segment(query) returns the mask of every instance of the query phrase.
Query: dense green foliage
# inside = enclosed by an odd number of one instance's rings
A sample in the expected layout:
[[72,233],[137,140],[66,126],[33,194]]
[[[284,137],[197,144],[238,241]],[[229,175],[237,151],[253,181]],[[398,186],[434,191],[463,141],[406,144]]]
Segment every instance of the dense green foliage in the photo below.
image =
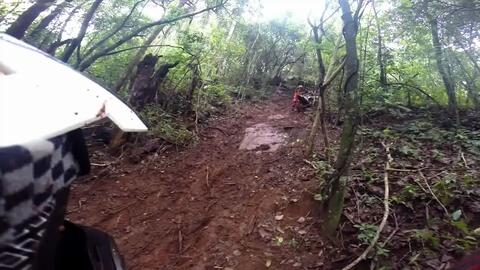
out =
[[[300,81],[312,87],[317,83],[317,62],[315,58],[315,44],[312,40],[309,26],[287,17],[270,21],[252,21],[247,18],[260,14],[260,10],[252,11],[248,1],[196,1],[195,5],[190,2],[165,0],[157,2],[125,0],[104,0],[89,23],[85,37],[69,61],[73,65],[86,71],[108,87],[114,87],[121,77],[125,67],[130,63],[141,45],[151,46],[145,52],[162,55],[158,64],[180,62],[169,74],[166,81],[160,85],[159,92],[167,96],[176,95],[186,96],[194,76],[200,77],[195,89],[202,89],[206,85],[221,85],[229,93],[241,96],[262,95],[268,85],[275,85],[282,80],[295,84]],[[375,18],[371,3],[366,6],[361,22],[358,38],[360,59],[361,101],[365,108],[399,104],[410,106],[429,106],[435,101],[444,106],[448,103],[447,95],[436,63],[429,22],[434,19],[438,22],[439,36],[448,72],[454,82],[457,102],[462,107],[478,106],[479,77],[479,34],[478,1],[434,1],[405,0],[401,1],[375,1],[379,18]],[[60,57],[65,46],[69,44],[68,39],[75,38],[83,17],[91,5],[91,1],[73,0],[55,2],[32,23],[24,39],[46,51],[53,43],[67,40],[52,53]],[[320,46],[325,59],[329,59],[334,47],[335,41],[341,30],[341,19],[336,13],[326,21],[323,31],[324,40]],[[12,0],[0,4],[0,29],[5,29],[30,5]],[[182,20],[149,27],[109,50],[102,51],[139,28],[160,19],[174,18],[216,4],[221,6]],[[341,100],[341,94],[337,86],[342,78],[338,75],[337,82],[332,85],[333,90],[328,92],[329,108],[335,108]],[[384,61],[389,87],[382,87],[379,82],[379,61]],[[60,13],[43,29],[36,29],[42,20],[51,14],[58,7]],[[157,28],[163,28],[151,44],[145,44],[145,40]],[[81,68],[81,64],[100,51],[100,56]],[[320,17],[321,10],[312,13],[312,18]],[[333,2],[328,8],[333,11],[338,7]],[[379,43],[382,47],[382,55],[378,55]],[[123,86],[127,96],[131,88]],[[252,88],[261,90],[252,93]]]

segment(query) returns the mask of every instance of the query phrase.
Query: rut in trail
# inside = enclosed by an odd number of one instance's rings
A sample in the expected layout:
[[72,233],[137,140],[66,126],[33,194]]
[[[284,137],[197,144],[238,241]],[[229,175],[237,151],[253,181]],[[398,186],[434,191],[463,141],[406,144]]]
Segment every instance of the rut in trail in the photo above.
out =
[[201,140],[193,147],[177,151],[172,149],[164,153],[148,155],[139,165],[123,160],[107,167],[96,167],[92,177],[74,186],[68,216],[77,222],[102,228],[114,235],[129,269],[265,269],[268,264],[275,269],[290,269],[294,266],[320,264],[318,254],[313,251],[321,247],[321,243],[313,241],[309,252],[296,253],[295,248],[280,243],[290,235],[306,238],[308,234],[316,234],[310,212],[312,207],[311,195],[303,191],[314,184],[312,170],[304,163],[297,140],[304,137],[306,132],[306,115],[290,112],[288,97],[276,97],[267,102],[255,105],[243,105],[235,114],[215,120],[202,130]]

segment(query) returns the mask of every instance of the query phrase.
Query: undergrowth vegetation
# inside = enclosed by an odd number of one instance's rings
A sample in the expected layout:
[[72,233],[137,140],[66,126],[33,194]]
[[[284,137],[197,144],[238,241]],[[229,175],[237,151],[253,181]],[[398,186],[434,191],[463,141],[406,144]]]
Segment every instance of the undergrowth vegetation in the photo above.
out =
[[[390,202],[391,211],[390,222],[384,230],[384,235],[369,255],[372,265],[379,264],[385,269],[404,267],[408,266],[418,270],[427,267],[442,269],[452,257],[460,257],[480,247],[480,221],[478,217],[480,213],[480,173],[478,169],[480,158],[480,137],[478,131],[470,126],[463,126],[457,129],[450,127],[441,127],[442,119],[428,113],[420,114],[412,112],[401,115],[386,113],[361,127],[359,134],[361,143],[357,157],[353,162],[352,174],[353,184],[348,188],[345,212],[346,221],[343,228],[344,233],[353,233],[357,235],[357,241],[348,243],[352,250],[361,249],[370,243],[378,227],[378,219],[383,211],[382,204],[385,154],[380,143],[390,143],[393,157],[392,168],[388,171],[391,191]],[[473,121],[469,123],[473,125],[478,121]]]
[[185,125],[183,125],[176,119],[170,114],[164,111],[157,106],[147,106],[142,112],[142,117],[147,123],[149,127],[149,135],[151,136],[160,138],[170,143],[177,145],[186,145],[192,141],[196,139],[196,134],[188,129]]

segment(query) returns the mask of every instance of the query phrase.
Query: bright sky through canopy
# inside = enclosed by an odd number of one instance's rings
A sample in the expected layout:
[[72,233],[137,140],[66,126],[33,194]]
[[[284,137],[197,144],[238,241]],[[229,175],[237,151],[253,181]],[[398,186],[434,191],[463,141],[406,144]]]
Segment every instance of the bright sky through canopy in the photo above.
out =
[[262,12],[263,16],[262,20],[268,20],[280,18],[290,15],[294,21],[301,23],[306,22],[309,15],[313,18],[319,17],[320,16],[325,4],[323,0],[254,0],[251,2],[260,2],[261,6],[263,6]]

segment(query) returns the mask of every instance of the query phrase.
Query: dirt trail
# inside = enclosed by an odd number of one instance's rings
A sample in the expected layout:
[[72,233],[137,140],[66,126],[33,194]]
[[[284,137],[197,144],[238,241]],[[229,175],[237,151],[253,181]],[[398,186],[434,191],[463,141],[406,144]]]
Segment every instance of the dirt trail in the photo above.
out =
[[[172,149],[163,153],[148,155],[138,164],[130,164],[127,157],[110,165],[108,156],[96,158],[107,164],[96,164],[92,176],[74,185],[68,216],[74,221],[104,229],[114,235],[130,269],[233,269],[237,270],[266,269],[321,269],[323,264],[322,249],[312,214],[313,205],[312,196],[306,190],[315,186],[312,170],[305,164],[297,145],[297,139],[305,137],[306,115],[290,112],[288,97],[279,96],[265,103],[241,107],[235,114],[212,121],[208,127],[203,128],[200,141],[192,148],[176,151]],[[258,126],[274,139],[255,143],[255,138],[245,138],[245,132],[258,132]],[[245,144],[249,150],[239,150],[240,144]]]

